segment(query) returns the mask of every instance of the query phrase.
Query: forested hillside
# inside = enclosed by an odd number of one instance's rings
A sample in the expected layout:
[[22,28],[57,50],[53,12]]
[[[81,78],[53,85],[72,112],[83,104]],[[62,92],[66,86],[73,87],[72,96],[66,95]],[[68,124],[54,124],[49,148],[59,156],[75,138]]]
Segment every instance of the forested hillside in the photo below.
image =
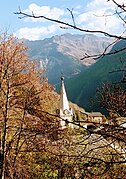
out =
[[[103,83],[108,83],[106,82],[115,83],[120,83],[122,79],[124,74],[123,69],[125,68],[126,62],[126,51],[122,51],[124,52],[119,52],[118,54],[108,55],[110,56],[105,56],[101,58],[97,62],[84,72],[74,78],[69,80],[66,84],[67,86],[69,99],[74,102],[81,106],[82,106],[88,110],[96,110],[96,109],[100,110],[96,104],[92,104],[96,94],[97,88],[102,86]],[[126,47],[126,42],[124,41],[119,41],[118,43],[114,45],[111,51],[112,52],[116,51],[122,48]]]

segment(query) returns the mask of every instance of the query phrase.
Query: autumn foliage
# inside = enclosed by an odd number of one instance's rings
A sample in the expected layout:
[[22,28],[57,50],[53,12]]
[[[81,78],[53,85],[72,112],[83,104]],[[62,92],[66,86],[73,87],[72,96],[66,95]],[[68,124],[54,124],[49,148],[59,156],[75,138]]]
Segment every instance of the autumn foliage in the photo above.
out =
[[[51,109],[49,102],[51,98],[56,98],[55,92],[53,94],[54,88],[48,84],[47,80],[43,78],[41,73],[36,69],[36,64],[28,59],[27,51],[27,47],[20,41],[11,35],[9,36],[6,34],[2,34],[0,41],[0,126],[1,140],[1,144],[0,173],[0,177],[4,176],[6,178],[25,178],[29,177],[29,173],[27,167],[24,167],[25,163],[27,159],[27,153],[39,150],[43,147],[43,143],[42,139],[44,135],[54,128],[50,125],[51,117],[48,116],[45,111],[49,108]],[[40,136],[42,136],[40,142]]]
[[[118,125],[113,131],[114,126],[105,125],[101,130],[97,131],[87,130],[82,126],[80,122],[73,121],[73,124],[76,124],[74,129],[68,128],[62,130],[59,124],[59,120],[60,120],[55,111],[58,108],[57,103],[59,99],[58,95],[54,92],[54,87],[48,83],[47,79],[43,78],[43,72],[37,68],[36,62],[30,61],[27,52],[27,47],[25,47],[24,43],[20,41],[11,35],[2,34],[0,40],[0,132],[1,136],[0,153],[0,179],[4,178],[7,179],[44,179],[53,178],[57,179],[88,178],[95,178],[102,179],[116,177],[120,176],[121,178],[125,178],[125,157],[118,150],[114,150],[110,145],[114,142],[121,141],[121,147],[125,146],[125,132],[123,128],[123,133]],[[117,131],[119,132],[120,136],[118,135]]]
[[110,113],[114,113],[118,115],[116,116],[126,116],[126,92],[125,88],[118,84],[114,84],[106,83],[108,84],[103,84],[101,88],[97,90],[97,94],[99,98],[99,100],[97,97],[97,99],[99,102],[101,107],[102,107],[108,111]]

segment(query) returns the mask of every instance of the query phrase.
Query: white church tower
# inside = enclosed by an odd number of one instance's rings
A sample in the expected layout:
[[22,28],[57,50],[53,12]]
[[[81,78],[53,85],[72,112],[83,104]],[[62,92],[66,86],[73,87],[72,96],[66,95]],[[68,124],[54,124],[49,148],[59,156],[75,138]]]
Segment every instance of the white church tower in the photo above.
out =
[[61,121],[60,119],[60,124],[63,130],[64,127],[65,129],[67,125],[67,123],[69,127],[73,127],[74,126],[70,123],[68,122],[71,122],[73,117],[73,113],[72,109],[69,108],[69,103],[67,97],[67,95],[65,89],[64,82],[64,78],[62,75],[61,79],[61,83],[60,98],[59,109],[60,115]]

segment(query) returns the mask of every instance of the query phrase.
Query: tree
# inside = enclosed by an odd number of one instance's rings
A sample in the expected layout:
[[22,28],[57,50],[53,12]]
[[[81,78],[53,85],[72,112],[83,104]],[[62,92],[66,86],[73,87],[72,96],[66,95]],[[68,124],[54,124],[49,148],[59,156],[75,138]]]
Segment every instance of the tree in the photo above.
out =
[[[52,131],[55,126],[55,121],[49,117],[48,113],[43,111],[47,110],[48,105],[46,105],[44,100],[48,101],[51,97],[51,95],[55,97],[55,95],[50,93],[55,89],[50,85],[49,85],[46,79],[42,78],[40,71],[38,72],[35,62],[30,62],[27,55],[26,51],[27,49],[22,42],[17,39],[11,35],[3,34],[2,33],[0,43],[0,128],[1,138],[0,161],[0,178],[27,178],[28,174],[27,169],[24,167],[25,163],[21,159],[24,155],[24,153],[31,152],[36,149],[36,150],[40,150],[43,145],[43,143],[39,141],[41,135],[41,138]],[[54,126],[50,125],[53,120]]]
[[[126,116],[126,106],[125,102],[126,98],[126,91],[123,89],[122,89],[120,85],[116,84],[108,84],[110,83],[102,85],[102,88],[97,90],[98,96],[97,101],[99,101],[101,107],[106,108],[108,112],[117,114],[117,116]],[[98,99],[99,98],[101,99]]]
[[[0,178],[4,177],[8,161],[7,156],[10,155],[10,149],[12,148],[12,144],[15,143],[15,151],[13,155],[13,165],[15,165],[15,161],[17,156],[22,129],[23,123],[26,113],[26,103],[25,96],[22,96],[22,94],[25,90],[24,88],[28,89],[28,85],[30,85],[35,82],[33,81],[31,84],[32,77],[35,78],[35,72],[33,75],[34,65],[29,63],[26,53],[25,54],[26,48],[21,41],[20,42],[11,35],[8,38],[7,34],[3,34],[2,36],[1,34],[0,51],[1,52],[0,59],[0,110],[1,132],[1,162]],[[22,100],[23,102],[22,109],[20,104],[21,103]]]

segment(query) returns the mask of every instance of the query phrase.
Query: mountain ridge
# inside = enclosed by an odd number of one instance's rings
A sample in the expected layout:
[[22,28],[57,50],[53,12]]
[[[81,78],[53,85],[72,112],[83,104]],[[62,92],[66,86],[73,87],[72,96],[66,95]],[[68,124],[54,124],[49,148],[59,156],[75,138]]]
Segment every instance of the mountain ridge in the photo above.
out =
[[40,68],[46,69],[45,71],[45,75],[49,80],[50,83],[56,84],[58,81],[62,73],[68,78],[70,78],[84,71],[97,61],[91,58],[83,60],[84,61],[79,60],[84,56],[82,55],[86,53],[90,55],[98,53],[102,53],[102,52],[106,46],[110,44],[111,40],[107,38],[102,37],[98,37],[94,35],[89,34],[81,35],[76,34],[72,35],[67,33],[67,34],[52,36],[54,37],[43,39],[45,40],[30,41],[26,40],[25,43],[29,48],[28,52],[30,59],[36,59],[39,63]]
[[[94,35],[90,34],[83,35],[75,34],[74,35],[70,34],[66,33],[68,34],[66,34],[59,36],[55,36],[54,39],[54,43],[55,41],[58,45],[58,49],[59,51],[71,56],[76,59],[79,60],[82,58],[85,53],[91,56],[97,53],[98,54],[102,53],[106,47],[110,44],[111,40],[103,37],[98,37]],[[90,59],[84,59],[82,62],[84,65],[89,66],[95,63],[95,60],[92,58],[88,58]],[[72,38],[72,42],[71,40]]]

